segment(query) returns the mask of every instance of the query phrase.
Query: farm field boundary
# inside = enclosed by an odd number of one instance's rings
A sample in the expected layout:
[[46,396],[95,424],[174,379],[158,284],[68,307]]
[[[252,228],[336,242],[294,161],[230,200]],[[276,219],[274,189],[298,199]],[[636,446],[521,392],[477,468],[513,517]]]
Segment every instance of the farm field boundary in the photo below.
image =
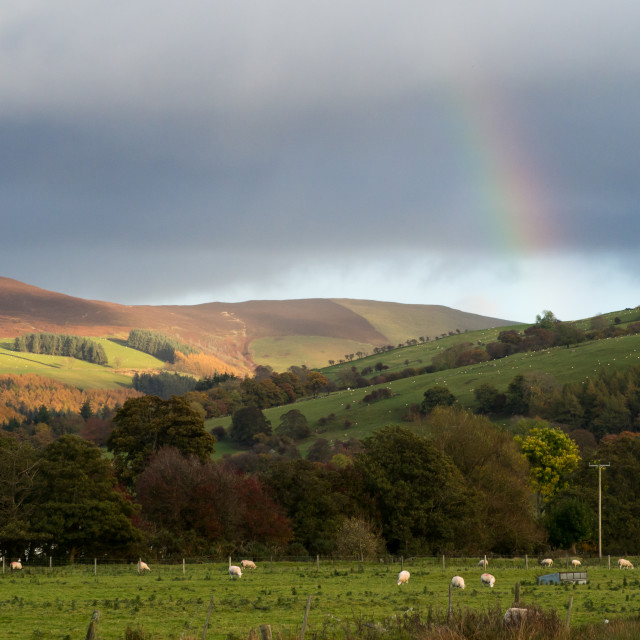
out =
[[[481,587],[478,558],[445,558],[443,569],[442,557],[387,558],[388,562],[365,562],[311,558],[292,560],[256,560],[257,570],[246,570],[238,581],[228,576],[228,562],[180,561],[166,565],[149,562],[151,572],[138,573],[136,564],[92,562],[63,566],[26,564],[21,572],[6,571],[0,577],[0,621],[5,639],[54,639],[83,637],[94,610],[100,610],[100,639],[122,640],[127,627],[144,629],[153,640],[173,640],[190,635],[200,637],[212,596],[214,601],[207,639],[246,639],[249,630],[268,624],[285,638],[298,635],[309,596],[312,602],[307,625],[308,636],[342,637],[347,620],[363,620],[374,624],[408,615],[427,616],[429,611],[447,610],[451,577],[458,574],[466,580],[466,589],[453,592],[454,611],[505,611],[513,602],[518,583],[521,604],[555,612],[563,620],[572,601],[571,624],[601,623],[605,619],[638,617],[640,613],[640,574],[617,569],[612,559],[610,570],[606,559],[585,559],[583,566],[590,576],[588,585],[538,586],[537,576],[563,568],[558,560],[551,571],[531,561],[526,569],[523,558],[489,559],[489,570],[496,578],[495,588]],[[395,583],[401,567],[412,574],[408,584],[399,586]]]

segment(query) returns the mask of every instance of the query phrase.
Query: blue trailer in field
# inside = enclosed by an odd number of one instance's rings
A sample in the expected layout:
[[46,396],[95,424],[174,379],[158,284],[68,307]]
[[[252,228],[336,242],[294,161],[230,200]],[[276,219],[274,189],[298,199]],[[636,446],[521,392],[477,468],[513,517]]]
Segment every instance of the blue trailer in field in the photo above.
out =
[[587,571],[573,571],[571,572],[558,572],[550,574],[546,574],[538,577],[537,581],[538,585],[557,584],[587,584]]

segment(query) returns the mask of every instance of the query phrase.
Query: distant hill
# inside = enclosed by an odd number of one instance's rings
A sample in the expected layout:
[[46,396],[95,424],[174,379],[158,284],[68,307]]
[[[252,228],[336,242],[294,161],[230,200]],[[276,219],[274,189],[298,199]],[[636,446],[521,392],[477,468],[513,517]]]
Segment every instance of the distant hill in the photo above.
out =
[[50,332],[89,336],[111,336],[125,338],[130,330],[136,328],[154,330],[187,343],[219,358],[235,371],[250,372],[259,364],[271,365],[278,371],[292,365],[323,366],[330,360],[340,361],[347,354],[360,352],[371,353],[375,347],[398,344],[412,338],[434,338],[443,334],[511,325],[514,321],[477,315],[437,305],[421,305],[346,299],[311,299],[230,303],[213,302],[199,305],[126,305],[78,298],[42,289],[0,276],[0,338],[10,338],[28,332]]

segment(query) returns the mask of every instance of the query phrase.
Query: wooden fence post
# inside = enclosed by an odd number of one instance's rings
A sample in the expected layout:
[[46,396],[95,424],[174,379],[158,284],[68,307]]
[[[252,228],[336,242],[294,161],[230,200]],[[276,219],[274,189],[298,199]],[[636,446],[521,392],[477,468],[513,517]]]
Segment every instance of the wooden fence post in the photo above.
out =
[[319,558],[319,554],[317,554],[316,559],[317,570],[318,572],[320,567],[319,564],[320,566]]
[[98,610],[95,610],[93,613],[92,618],[87,631],[86,640],[95,640],[96,636],[97,626],[99,619],[100,614]]
[[94,576],[98,575],[97,574],[97,558],[94,558]]
[[261,639],[264,640],[272,640],[272,634],[270,625],[266,624],[260,626],[260,631]]
[[525,554],[525,569],[528,569],[528,556],[529,555]]
[[445,556],[443,553],[442,560],[442,567],[444,571],[445,569]]
[[210,617],[212,610],[214,602],[214,595],[212,595],[211,598],[209,607],[205,624],[203,629],[202,640],[205,640],[208,626]]
[[566,626],[569,627],[570,625],[570,621],[572,609],[573,600],[573,596],[571,596],[569,602],[566,621]]
[[182,562],[182,566],[183,576],[187,575],[186,574],[186,571],[185,560],[183,557]]
[[300,640],[303,640],[304,638],[305,631],[311,603],[311,596],[308,596],[308,599],[306,608],[300,633]]
[[449,585],[449,595],[448,614],[447,619],[450,620],[452,613],[452,599],[453,587],[451,583]]

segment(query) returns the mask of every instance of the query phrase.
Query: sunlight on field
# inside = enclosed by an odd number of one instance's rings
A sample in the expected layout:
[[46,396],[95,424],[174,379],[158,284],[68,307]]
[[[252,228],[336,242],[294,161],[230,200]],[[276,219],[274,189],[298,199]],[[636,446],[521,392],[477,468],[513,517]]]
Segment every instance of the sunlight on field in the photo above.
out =
[[[295,636],[299,631],[309,595],[311,608],[307,629],[310,635],[323,632],[339,638],[345,626],[356,619],[381,622],[409,611],[425,614],[428,609],[445,610],[448,604],[448,586],[453,574],[465,577],[466,589],[453,592],[453,609],[486,611],[497,608],[504,610],[513,604],[516,583],[520,583],[520,600],[523,606],[538,606],[545,610],[555,609],[559,617],[565,619],[569,600],[573,598],[572,625],[640,614],[640,582],[633,573],[607,568],[607,561],[582,561],[589,578],[588,585],[537,586],[537,575],[564,569],[564,563],[547,571],[530,559],[527,570],[524,558],[490,560],[489,570],[496,578],[495,588],[481,587],[477,559],[446,559],[430,557],[371,563],[364,563],[309,559],[292,562],[259,561],[257,570],[246,570],[241,580],[230,580],[226,563],[191,563],[170,565],[151,564],[151,572],[138,575],[135,565],[89,564],[70,567],[28,567],[18,574],[5,573],[0,579],[2,629],[4,639],[84,637],[94,609],[100,611],[99,636],[103,640],[122,640],[126,626],[140,627],[160,640],[174,640],[187,632],[200,637],[212,595],[215,603],[207,635],[209,639],[246,638],[250,629],[269,623],[275,632]],[[401,566],[412,574],[408,584],[399,586],[395,583]]]

